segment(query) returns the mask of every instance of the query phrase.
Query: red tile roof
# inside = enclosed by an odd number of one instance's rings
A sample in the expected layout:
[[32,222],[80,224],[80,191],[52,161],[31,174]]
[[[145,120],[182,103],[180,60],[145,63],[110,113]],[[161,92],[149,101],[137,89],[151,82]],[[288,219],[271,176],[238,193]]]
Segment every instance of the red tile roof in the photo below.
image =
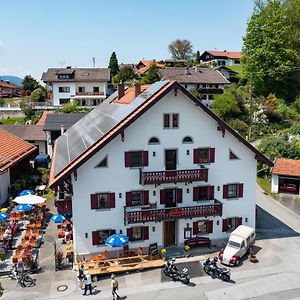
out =
[[36,125],[40,126],[44,126],[46,119],[48,114],[52,114],[55,112],[51,111],[43,111],[43,113],[41,117],[37,123]]
[[4,130],[0,130],[0,142],[1,140],[0,147],[0,172],[7,170],[10,167],[36,150],[37,148],[33,145],[28,143]]
[[[153,60],[141,60],[137,66],[138,66],[138,72],[141,74],[143,74],[148,71],[148,69],[152,66],[150,65],[154,64],[159,68],[164,68],[165,66],[165,64],[161,62]],[[139,65],[143,65],[145,67],[139,67]]]
[[[123,104],[128,104],[132,102],[135,98],[135,89],[134,87],[131,87],[127,88],[124,94],[124,96],[119,99],[117,99],[113,101],[114,103]],[[151,85],[142,85],[141,88],[141,93],[142,93]]]
[[0,87],[3,88],[17,89],[21,89],[21,87],[13,83],[4,81],[0,81]]
[[211,50],[205,51],[213,56],[219,56],[228,58],[233,59],[240,59],[242,53],[240,52],[223,51],[211,51],[209,51]]
[[295,176],[300,177],[300,160],[287,159],[283,158],[277,158],[275,161],[275,163],[271,173],[274,174],[290,176]]

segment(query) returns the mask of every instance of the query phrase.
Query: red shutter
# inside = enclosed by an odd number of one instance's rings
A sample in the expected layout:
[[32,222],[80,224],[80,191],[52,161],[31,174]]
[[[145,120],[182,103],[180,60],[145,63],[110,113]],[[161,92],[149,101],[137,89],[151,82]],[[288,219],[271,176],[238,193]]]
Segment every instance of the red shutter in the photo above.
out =
[[109,196],[109,207],[111,208],[115,208],[115,193],[110,193]]
[[238,186],[238,197],[241,198],[243,197],[243,185],[241,182]]
[[143,157],[143,166],[148,166],[148,151],[143,151],[143,155],[142,153]]
[[160,190],[160,204],[165,204],[165,198],[166,194],[165,196],[165,190]]
[[149,228],[150,227],[147,226],[143,227],[143,240],[149,240]]
[[128,207],[132,206],[132,192],[126,192],[126,207]]
[[125,152],[125,167],[130,167],[131,165],[131,152]]
[[223,185],[223,199],[229,198],[228,197],[228,185]]
[[227,219],[223,219],[223,223],[222,232],[226,232],[228,229],[228,220]]
[[199,197],[200,187],[194,187],[193,190],[193,201],[199,201]]
[[197,235],[198,233],[198,222],[193,222],[193,235]]
[[149,203],[149,191],[147,190],[145,191],[143,191],[143,203],[144,205],[148,205]]
[[242,218],[237,218],[236,217],[235,222],[237,228],[239,225],[242,225]]
[[200,149],[193,149],[193,163],[195,164],[200,163]]
[[214,186],[209,186],[209,200],[215,199],[214,198]]
[[96,194],[92,194],[90,195],[91,205],[91,209],[97,209],[97,198]]
[[176,192],[176,197],[177,203],[182,203],[182,189],[177,189]]
[[215,148],[210,148],[210,155],[209,160],[210,158],[210,163],[214,163],[215,161]]
[[207,233],[212,233],[213,231],[213,221],[207,221]]
[[116,233],[116,230],[112,229],[114,230],[109,230],[109,236],[110,236]]
[[100,242],[99,239],[100,241],[99,236],[99,232],[97,231],[93,231],[92,234],[92,245],[99,245]]
[[127,235],[129,239],[129,241],[132,241],[132,235],[133,231],[132,228],[127,228]]

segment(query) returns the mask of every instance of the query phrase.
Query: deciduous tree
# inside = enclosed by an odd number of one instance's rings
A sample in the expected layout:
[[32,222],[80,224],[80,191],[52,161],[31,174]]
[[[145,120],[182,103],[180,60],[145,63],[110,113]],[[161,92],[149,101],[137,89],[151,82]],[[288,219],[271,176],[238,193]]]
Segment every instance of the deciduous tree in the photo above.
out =
[[119,82],[126,83],[127,83],[133,80],[138,78],[138,76],[130,66],[125,66],[121,68],[117,75],[113,77],[113,83],[116,84],[121,83]]
[[154,82],[160,81],[161,78],[159,72],[159,68],[153,63],[148,70],[141,80],[141,83],[144,84],[149,84],[156,83]]
[[176,59],[181,60],[181,59],[185,60],[191,58],[193,55],[193,47],[190,41],[186,40],[187,39],[181,40],[182,39],[178,39],[176,40],[171,42],[169,46],[168,47],[169,51],[171,54],[173,59]]

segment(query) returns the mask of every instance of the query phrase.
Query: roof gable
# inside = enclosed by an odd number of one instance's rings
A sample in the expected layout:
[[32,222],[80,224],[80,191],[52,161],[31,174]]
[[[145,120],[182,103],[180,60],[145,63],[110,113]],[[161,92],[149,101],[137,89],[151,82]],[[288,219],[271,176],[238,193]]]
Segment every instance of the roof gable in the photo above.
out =
[[283,158],[276,158],[273,169],[272,169],[271,173],[273,174],[291,176],[299,176],[300,178],[300,160],[296,160]]

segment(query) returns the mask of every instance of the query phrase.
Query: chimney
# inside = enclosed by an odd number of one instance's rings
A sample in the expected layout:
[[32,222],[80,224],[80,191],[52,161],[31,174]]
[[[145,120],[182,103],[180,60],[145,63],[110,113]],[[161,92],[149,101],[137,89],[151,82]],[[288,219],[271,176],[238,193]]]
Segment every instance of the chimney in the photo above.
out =
[[198,70],[198,66],[195,66],[194,69],[194,70],[197,74]]
[[122,98],[124,96],[125,92],[124,84],[123,83],[119,83],[118,86],[118,99]]
[[141,92],[141,87],[140,83],[135,83],[134,86],[135,97],[138,97]]
[[186,67],[185,70],[185,75],[188,75],[189,73],[189,67]]
[[71,66],[67,66],[66,69],[71,69]]
[[64,125],[59,126],[61,127],[61,136],[64,132]]

